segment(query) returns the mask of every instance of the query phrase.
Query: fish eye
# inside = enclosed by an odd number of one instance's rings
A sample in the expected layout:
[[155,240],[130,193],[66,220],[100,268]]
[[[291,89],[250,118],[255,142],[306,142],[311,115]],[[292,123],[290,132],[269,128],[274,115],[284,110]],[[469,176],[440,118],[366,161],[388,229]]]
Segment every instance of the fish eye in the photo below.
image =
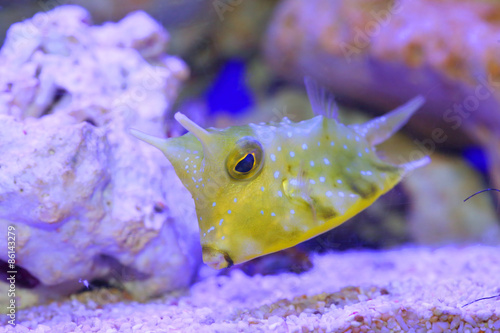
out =
[[250,172],[253,169],[255,162],[254,152],[246,154],[235,166],[235,171],[242,173],[246,173]]
[[261,144],[255,139],[251,137],[244,137],[236,142],[235,146],[226,159],[226,168],[230,176],[235,179],[242,180],[247,180],[256,176],[262,168],[263,164],[263,150]]

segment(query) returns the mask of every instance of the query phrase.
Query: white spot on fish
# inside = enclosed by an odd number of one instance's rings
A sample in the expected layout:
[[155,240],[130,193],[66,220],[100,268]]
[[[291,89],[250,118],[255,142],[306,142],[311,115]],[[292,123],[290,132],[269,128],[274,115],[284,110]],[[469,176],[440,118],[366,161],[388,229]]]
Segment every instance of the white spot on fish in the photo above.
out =
[[335,144],[334,141],[331,141],[330,144],[332,146],[336,145]]
[[189,159],[189,157],[186,157],[184,161],[188,161]]
[[292,151],[289,152],[291,153],[289,153],[291,157],[294,157],[295,155],[296,154]]
[[261,188],[261,191],[264,191],[265,189],[263,185]]
[[318,140],[317,145],[320,146],[320,141],[319,142]]
[[219,222],[219,225],[222,225],[223,221],[223,220],[222,218]]
[[337,182],[337,183],[342,184],[342,180],[338,179]]
[[222,235],[221,240],[224,240],[225,238],[225,236],[223,236]]
[[326,158],[324,158],[324,163],[327,165],[331,164],[330,163],[328,159]]
[[313,184],[317,183],[312,179],[311,179],[308,181],[312,184]]
[[358,154],[359,157],[362,157],[362,153],[360,151]]
[[319,177],[320,182],[325,182],[325,177],[321,176],[322,177]]
[[369,153],[369,149],[367,148],[365,148],[365,152],[368,153]]
[[344,145],[343,147],[344,149],[348,149],[347,145]]
[[210,233],[213,229],[214,231],[214,227],[213,226],[207,230],[207,233]]
[[334,194],[330,191],[328,191],[325,193],[327,197],[330,197]]
[[291,210],[290,211],[291,214],[295,214],[295,212],[293,209]]
[[281,146],[278,146],[277,149],[279,151],[281,151]]
[[292,136],[292,132],[288,131],[287,134],[287,135],[290,139]]
[[338,192],[338,194],[340,197],[344,197],[345,196],[344,192],[340,192],[342,191]]
[[237,198],[234,198],[234,202],[236,203],[237,202]]
[[359,142],[360,140],[359,136],[355,136],[355,141]]
[[277,179],[279,176],[279,171],[276,171],[274,174],[274,178]]
[[302,148],[303,150],[307,150],[308,148],[307,144],[303,143],[305,144],[302,144]]
[[279,191],[278,192],[279,197],[282,197],[282,193],[283,192]]
[[216,202],[213,202],[212,206],[215,207],[216,206]]
[[310,161],[311,168],[312,167],[315,165],[314,161]]
[[270,157],[273,162],[276,161],[276,156],[273,154],[271,154]]
[[228,210],[227,213],[230,214],[231,214],[231,210]]
[[272,211],[271,216],[276,216],[274,212],[273,213]]
[[261,215],[264,215],[264,211],[262,209],[261,211]]

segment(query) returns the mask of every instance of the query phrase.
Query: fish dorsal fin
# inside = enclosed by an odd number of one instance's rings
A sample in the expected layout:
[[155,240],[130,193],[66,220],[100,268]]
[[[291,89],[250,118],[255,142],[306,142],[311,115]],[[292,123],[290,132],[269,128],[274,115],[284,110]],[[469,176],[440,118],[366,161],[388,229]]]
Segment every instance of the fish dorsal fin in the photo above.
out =
[[311,77],[305,76],[304,81],[307,92],[312,108],[314,115],[321,115],[327,118],[338,120],[338,107],[336,103],[333,95],[328,92],[322,87],[313,79]]
[[409,101],[405,104],[384,115],[362,124],[358,124],[350,126],[356,130],[359,134],[363,135],[372,146],[380,144],[389,138],[403,126],[404,126],[412,115],[422,106],[425,101],[423,96],[419,95]]

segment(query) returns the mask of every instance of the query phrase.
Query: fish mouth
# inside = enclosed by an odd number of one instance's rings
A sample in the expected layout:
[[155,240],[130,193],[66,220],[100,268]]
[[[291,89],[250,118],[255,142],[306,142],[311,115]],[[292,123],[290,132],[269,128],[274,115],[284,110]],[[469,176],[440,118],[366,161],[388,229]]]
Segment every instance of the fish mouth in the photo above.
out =
[[212,247],[208,246],[203,246],[202,249],[203,262],[212,268],[219,269],[225,268],[233,266],[234,263],[230,256],[224,251],[218,250]]

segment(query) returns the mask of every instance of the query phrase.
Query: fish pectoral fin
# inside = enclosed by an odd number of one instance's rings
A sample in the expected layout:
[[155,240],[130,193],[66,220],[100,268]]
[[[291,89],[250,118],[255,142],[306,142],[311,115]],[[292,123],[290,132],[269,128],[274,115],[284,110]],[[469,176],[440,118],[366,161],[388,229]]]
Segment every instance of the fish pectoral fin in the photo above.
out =
[[283,187],[285,195],[291,200],[295,200],[300,201],[308,205],[312,200],[308,188],[304,185],[300,183],[299,179],[285,179],[283,182]]
[[325,88],[320,86],[315,80],[310,77],[306,76],[304,79],[304,81],[307,92],[314,114],[323,116],[327,118],[338,120],[338,107],[335,101],[334,96],[325,90]]
[[285,195],[289,198],[290,201],[294,202],[298,205],[303,205],[309,207],[313,216],[313,220],[317,223],[317,214],[315,206],[314,201],[311,197],[311,192],[309,186],[309,180],[305,178],[301,162],[301,166],[299,169],[299,173],[297,178],[289,180],[290,179],[285,179],[283,183],[283,187]]
[[349,126],[361,135],[363,135],[372,146],[377,145],[385,141],[406,124],[411,116],[424,104],[425,100],[423,96],[419,95],[409,101],[405,104],[384,115],[362,124],[357,124]]

